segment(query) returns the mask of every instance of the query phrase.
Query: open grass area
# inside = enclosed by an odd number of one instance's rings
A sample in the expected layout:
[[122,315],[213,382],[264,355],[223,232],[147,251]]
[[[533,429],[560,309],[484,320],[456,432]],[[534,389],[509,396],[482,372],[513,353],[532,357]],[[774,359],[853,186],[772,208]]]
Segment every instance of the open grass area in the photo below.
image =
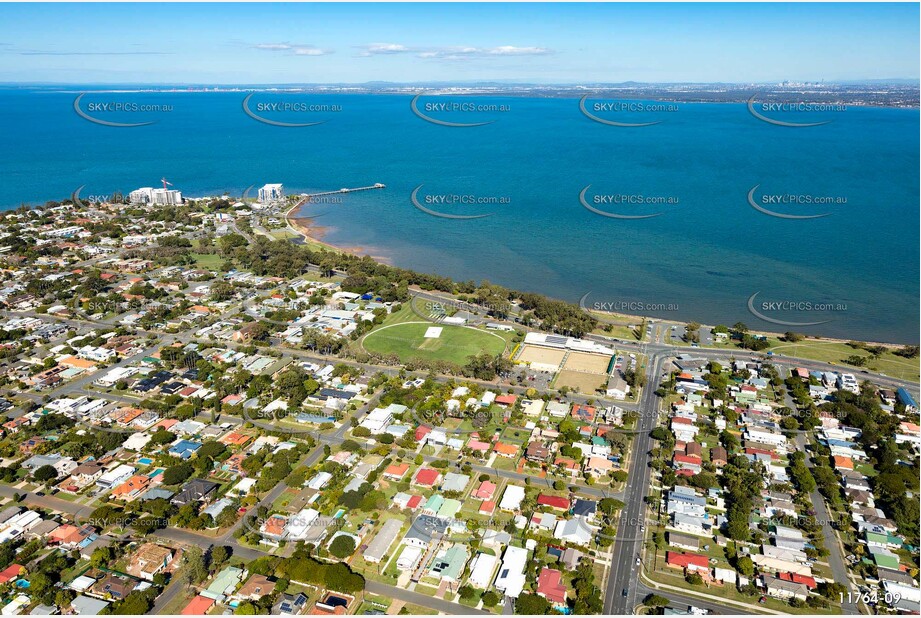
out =
[[554,387],[559,389],[565,386],[575,390],[580,393],[591,394],[604,387],[607,382],[607,375],[563,370],[557,376],[554,383]]
[[220,267],[226,259],[217,254],[211,254],[191,253],[191,255],[195,260],[196,267],[209,270],[220,270]]
[[[921,371],[918,360],[902,358],[889,351],[885,352],[879,359],[872,360],[868,352],[850,347],[847,343],[832,341],[811,340],[807,339],[796,343],[788,343],[775,338],[769,338],[772,347],[768,349],[780,355],[808,359],[840,365],[843,370],[858,374],[863,369],[882,373],[892,377],[918,382]],[[863,357],[868,359],[865,367],[856,367],[843,363],[844,359],[854,355]]]
[[[463,366],[470,356],[485,352],[495,355],[504,352],[507,346],[506,339],[496,334],[471,327],[447,325],[435,325],[430,322],[417,321],[391,324],[385,324],[366,335],[361,344],[369,352],[383,354],[396,354],[402,362],[414,358],[447,361]],[[437,337],[425,337],[430,328],[442,328]]]
[[595,334],[629,340],[638,340],[637,331],[642,322],[643,318],[635,316],[629,316],[608,312],[592,310],[588,310],[587,313],[599,320],[598,327],[592,331]]

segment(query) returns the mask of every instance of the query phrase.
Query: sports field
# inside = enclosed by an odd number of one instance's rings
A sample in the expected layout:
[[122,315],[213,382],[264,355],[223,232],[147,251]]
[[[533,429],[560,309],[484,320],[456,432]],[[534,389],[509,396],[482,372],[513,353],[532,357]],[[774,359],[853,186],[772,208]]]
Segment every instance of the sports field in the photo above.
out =
[[506,347],[506,340],[499,336],[489,332],[470,327],[446,325],[442,326],[438,336],[432,336],[432,322],[404,322],[379,328],[366,335],[362,342],[364,349],[371,353],[388,354],[397,354],[402,361],[414,358],[448,361],[463,366],[469,357],[485,351],[495,355],[503,352]]
[[581,352],[571,352],[566,359],[563,370],[581,371],[599,374],[606,374],[611,357],[600,354],[593,354]]
[[524,345],[516,360],[520,362],[526,362],[534,364],[559,366],[565,354],[565,350],[528,345]]
[[572,389],[577,389],[580,393],[587,394],[594,393],[596,390],[605,386],[607,382],[607,376],[595,373],[587,373],[579,371],[573,371],[563,370],[558,373],[553,386],[558,389],[564,386],[567,386]]

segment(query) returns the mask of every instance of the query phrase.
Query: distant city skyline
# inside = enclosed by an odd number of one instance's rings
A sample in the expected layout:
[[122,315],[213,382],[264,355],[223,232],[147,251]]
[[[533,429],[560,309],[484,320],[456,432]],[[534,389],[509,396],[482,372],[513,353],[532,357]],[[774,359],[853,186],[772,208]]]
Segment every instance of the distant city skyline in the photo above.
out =
[[399,83],[505,81],[553,85],[586,82],[706,83],[831,82],[919,78],[919,5],[912,3],[728,4],[141,4],[54,4],[4,4],[0,10],[7,28],[0,42],[0,82],[99,84],[298,84],[388,82]]

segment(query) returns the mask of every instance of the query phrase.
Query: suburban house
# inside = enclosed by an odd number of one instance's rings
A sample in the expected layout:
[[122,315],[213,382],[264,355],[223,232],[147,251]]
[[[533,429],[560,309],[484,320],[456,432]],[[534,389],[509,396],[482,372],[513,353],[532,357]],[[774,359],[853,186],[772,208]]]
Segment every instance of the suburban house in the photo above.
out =
[[132,575],[152,582],[154,576],[168,566],[173,559],[174,555],[172,549],[168,548],[152,543],[145,543],[138,548],[132,555],[127,566],[127,572]]

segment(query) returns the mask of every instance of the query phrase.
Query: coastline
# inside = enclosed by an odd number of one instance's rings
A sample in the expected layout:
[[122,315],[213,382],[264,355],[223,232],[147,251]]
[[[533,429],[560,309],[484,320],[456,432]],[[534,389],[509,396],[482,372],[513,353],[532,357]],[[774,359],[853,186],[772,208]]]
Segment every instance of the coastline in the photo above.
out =
[[[284,216],[287,225],[290,231],[300,238],[300,242],[307,245],[317,245],[322,248],[333,252],[350,254],[362,257],[367,256],[381,263],[392,266],[391,262],[385,258],[370,254],[361,247],[342,247],[320,240],[326,228],[322,226],[309,227],[301,224],[291,215],[296,211],[309,203],[310,198],[304,198],[298,202],[287,211]],[[590,315],[599,314],[613,318],[622,319],[627,323],[621,325],[626,327],[629,322],[640,322],[644,320],[654,323],[680,324],[685,326],[690,323],[678,320],[670,320],[650,315],[636,315],[597,310],[589,311],[583,308]],[[893,349],[898,349],[910,344],[900,343],[867,341],[854,339],[844,339],[803,334],[803,341],[809,341],[833,344],[848,344],[851,340],[873,346],[881,346]],[[750,333],[781,339],[785,333],[775,331],[751,329]],[[701,326],[712,327],[717,325],[698,321]],[[688,350],[694,349],[688,345]],[[712,349],[722,349],[713,346]]]
[[[647,94],[641,90],[624,92],[622,84],[582,84],[578,90],[571,84],[534,84],[529,88],[492,89],[488,87],[471,85],[459,86],[458,92],[444,93],[445,86],[404,84],[396,84],[390,89],[371,88],[362,83],[348,84],[304,85],[270,84],[236,85],[229,84],[213,86],[197,85],[151,85],[147,87],[114,87],[102,88],[86,85],[67,83],[2,82],[0,90],[25,91],[56,94],[78,94],[88,92],[95,94],[205,94],[264,93],[272,94],[333,96],[364,95],[409,97],[420,93],[426,96],[497,97],[547,99],[578,99],[586,93],[623,100],[643,100],[682,104],[747,104],[749,90],[769,90],[773,84],[753,84],[745,89],[745,95],[721,99],[689,96],[693,90],[678,94],[656,90],[656,84],[648,84],[653,87]],[[891,102],[878,103],[862,100],[855,102],[822,97],[820,92],[794,91],[788,92],[781,90],[780,94],[800,95],[797,100],[810,98],[810,103],[849,106],[855,108],[897,109],[915,111],[921,109],[919,104],[895,104]],[[709,92],[708,84],[690,83],[686,85],[703,87],[701,92]],[[742,84],[732,84],[743,90]]]
[[311,198],[307,197],[300,200],[285,212],[284,217],[288,230],[299,238],[299,244],[314,245],[321,249],[327,250],[336,253],[344,253],[362,257],[367,256],[383,264],[392,265],[391,261],[386,257],[369,253],[366,248],[361,246],[347,247],[342,247],[320,240],[331,227],[327,226],[309,226],[302,223],[303,219],[309,219],[309,217],[293,217],[294,213],[310,203]]

